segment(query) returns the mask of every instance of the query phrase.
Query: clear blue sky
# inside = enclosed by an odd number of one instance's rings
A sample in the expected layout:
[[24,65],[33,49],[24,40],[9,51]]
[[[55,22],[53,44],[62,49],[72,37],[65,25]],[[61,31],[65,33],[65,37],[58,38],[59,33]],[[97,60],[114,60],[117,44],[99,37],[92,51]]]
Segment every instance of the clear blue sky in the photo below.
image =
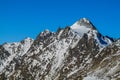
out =
[[4,43],[5,42],[12,42],[19,41],[27,37],[35,38],[40,32],[46,29],[48,29],[52,31],[56,31],[59,26],[63,27],[72,25],[73,23],[83,17],[89,18],[97,28],[103,35],[108,35],[115,38],[119,38],[120,36],[120,0],[0,0],[0,44]]

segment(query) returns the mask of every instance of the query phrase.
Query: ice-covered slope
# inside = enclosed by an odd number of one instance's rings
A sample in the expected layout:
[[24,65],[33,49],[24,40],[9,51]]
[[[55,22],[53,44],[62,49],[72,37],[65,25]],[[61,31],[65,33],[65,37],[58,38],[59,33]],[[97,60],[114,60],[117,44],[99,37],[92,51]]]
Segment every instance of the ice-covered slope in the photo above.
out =
[[84,33],[88,33],[90,31],[95,29],[95,28],[87,18],[83,18],[81,19],[75,23],[71,26],[72,30],[73,30],[79,34],[81,36],[83,36]]
[[[119,62],[119,58],[118,56],[120,51],[120,43],[118,39],[118,41],[114,41],[114,40],[108,37],[106,37],[100,34],[94,26],[88,19],[84,18],[82,18],[82,19],[73,24],[71,27],[67,27],[64,29],[60,29],[55,33],[51,32],[48,30],[46,30],[40,33],[34,41],[29,38],[21,42],[8,44],[5,44],[0,47],[0,56],[2,60],[5,60],[5,62],[7,65],[3,67],[1,64],[1,68],[0,79],[2,80],[6,79],[11,80],[25,80],[54,80],[83,80],[92,79],[107,80],[109,78],[108,75],[111,76],[119,75],[118,71],[120,71],[118,67]],[[118,79],[119,76],[115,76],[117,77],[112,77],[109,79]],[[110,70],[112,71],[114,68],[115,72],[111,74],[109,71]],[[0,61],[3,64],[4,61]],[[109,67],[110,64],[113,67]],[[21,46],[20,48],[18,47]],[[117,57],[118,57],[118,58],[114,58]],[[117,64],[112,64],[115,63]],[[101,74],[100,76],[98,75]]]

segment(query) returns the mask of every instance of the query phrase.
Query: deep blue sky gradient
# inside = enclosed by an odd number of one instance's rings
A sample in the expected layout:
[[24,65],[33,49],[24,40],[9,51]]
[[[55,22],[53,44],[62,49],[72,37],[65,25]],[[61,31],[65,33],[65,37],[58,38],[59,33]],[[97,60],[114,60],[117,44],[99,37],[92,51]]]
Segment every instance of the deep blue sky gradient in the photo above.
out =
[[115,38],[119,38],[120,36],[120,0],[0,0],[0,44],[4,43],[5,42],[12,42],[19,41],[27,37],[35,38],[40,32],[46,29],[48,29],[52,31],[56,31],[58,27],[63,27],[72,25],[75,22],[81,18],[85,17],[90,19],[97,28],[103,35],[107,35]]

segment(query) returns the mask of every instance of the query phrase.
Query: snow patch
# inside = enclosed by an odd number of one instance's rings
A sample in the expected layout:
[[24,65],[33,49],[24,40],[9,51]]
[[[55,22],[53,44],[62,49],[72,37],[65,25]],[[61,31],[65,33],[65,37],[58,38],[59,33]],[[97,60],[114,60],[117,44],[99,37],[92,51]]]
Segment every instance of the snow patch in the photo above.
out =
[[89,32],[87,31],[91,30],[91,28],[87,28],[86,26],[77,25],[79,24],[76,23],[71,26],[72,30],[76,32],[81,36],[83,36],[83,34]]
[[88,77],[84,77],[83,80],[104,80],[102,79],[98,79],[97,77],[93,76],[86,76]]

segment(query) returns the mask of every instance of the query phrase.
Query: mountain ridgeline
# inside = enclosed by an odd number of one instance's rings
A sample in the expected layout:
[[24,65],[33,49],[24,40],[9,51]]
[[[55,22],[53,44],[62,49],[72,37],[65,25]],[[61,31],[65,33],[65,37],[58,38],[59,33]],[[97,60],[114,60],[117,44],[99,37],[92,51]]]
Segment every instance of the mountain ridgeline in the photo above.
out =
[[103,36],[97,29],[88,19],[84,18],[83,18],[73,24],[72,26],[61,29],[59,28],[57,32],[51,32],[48,30],[46,30],[42,32],[37,36],[35,40],[28,38],[19,42],[10,43],[6,43],[2,45],[0,45],[0,80],[120,80],[120,39],[116,40],[107,36]]

